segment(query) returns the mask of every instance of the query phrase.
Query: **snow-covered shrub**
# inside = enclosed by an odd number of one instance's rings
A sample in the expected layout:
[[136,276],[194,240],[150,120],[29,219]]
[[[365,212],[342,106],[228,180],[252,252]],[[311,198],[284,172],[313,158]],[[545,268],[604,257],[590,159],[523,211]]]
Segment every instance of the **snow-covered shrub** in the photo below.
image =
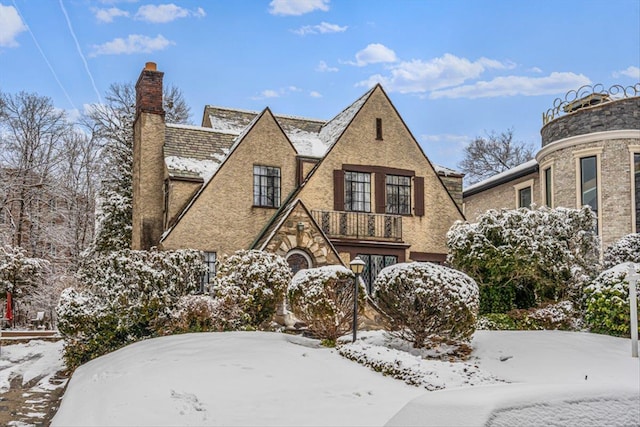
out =
[[580,316],[574,305],[571,301],[561,301],[557,303],[551,303],[545,304],[540,307],[527,309],[513,309],[506,313],[489,313],[479,316],[476,328],[483,330],[574,330],[580,327]]
[[[317,338],[328,340],[335,340],[350,330],[353,324],[354,282],[354,275],[350,270],[342,266],[326,266],[305,270],[301,270],[294,276],[288,289],[288,297],[293,314],[308,325],[308,330]],[[363,310],[366,292],[363,286],[359,286],[358,297],[359,312]]]
[[285,259],[272,253],[254,250],[241,250],[223,260],[220,265],[211,289],[213,297],[220,300],[226,305],[239,307],[243,313],[243,320],[244,326],[252,328],[259,328],[272,319],[279,304],[283,301],[286,290],[291,278],[291,271]]
[[171,314],[170,318],[162,329],[162,334],[166,335],[170,334],[192,332],[203,332],[222,331],[232,329],[227,323],[227,316],[221,315],[220,310],[220,301],[214,299],[208,295],[188,295],[180,297],[178,301],[175,309]]
[[544,301],[570,300],[580,302],[583,286],[594,277],[598,270],[599,240],[594,232],[595,218],[590,208],[585,206],[581,209],[547,208],[489,211],[479,217],[476,223],[458,222],[446,233],[449,250],[448,262],[476,280],[481,289],[481,313],[496,312],[506,312],[514,308],[527,308]]
[[65,339],[65,362],[71,368],[127,344],[156,334],[158,328],[167,323],[181,296],[197,291],[200,278],[205,269],[200,251],[182,250],[173,252],[124,250],[110,253],[98,253],[92,258],[84,260],[77,273],[77,278],[82,287],[81,291],[68,289],[63,292],[57,308],[59,330]]
[[607,248],[604,253],[603,260],[604,268],[608,269],[620,264],[627,262],[640,263],[640,233],[635,233],[624,236],[612,245]]
[[0,247],[0,293],[12,292],[14,298],[24,297],[32,295],[43,283],[43,275],[48,271],[50,264],[47,260],[27,256],[27,251],[23,248],[17,246],[5,245]]
[[429,263],[414,263],[395,264],[382,270],[375,282],[375,299],[378,305],[391,319],[392,329],[398,336],[412,342],[416,348],[423,347],[427,339],[434,336],[449,340],[468,340],[474,332],[479,302],[478,287],[474,280],[465,274],[450,268]]
[[[623,263],[602,272],[590,285],[585,288],[586,309],[585,314],[585,321],[592,332],[620,336],[630,336],[629,282],[628,277],[629,265],[633,265],[636,271],[640,271],[640,264]],[[640,288],[637,288],[640,295]]]

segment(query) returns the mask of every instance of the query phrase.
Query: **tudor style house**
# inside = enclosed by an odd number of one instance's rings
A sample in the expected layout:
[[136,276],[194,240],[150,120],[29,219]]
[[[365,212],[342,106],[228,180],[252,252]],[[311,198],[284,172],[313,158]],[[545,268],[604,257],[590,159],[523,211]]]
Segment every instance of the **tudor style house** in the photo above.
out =
[[544,124],[541,130],[542,147],[533,160],[466,188],[463,193],[465,215],[471,221],[490,209],[529,207],[533,203],[539,206],[578,208],[586,205],[590,206],[597,218],[597,231],[604,249],[626,234],[640,232],[640,83],[628,87],[614,86],[607,91],[599,85],[595,87],[585,87],[570,92],[565,99],[558,99],[543,117]]
[[463,219],[461,208],[461,174],[431,164],[381,86],[374,87],[329,121],[274,115],[269,108],[256,112],[206,106],[201,127],[165,124],[162,102],[163,72],[157,71],[155,63],[147,63],[136,84],[136,118],[134,126],[133,209],[133,249],[147,249],[154,246],[166,250],[191,248],[203,251],[213,274],[216,259],[240,249],[255,249],[273,252],[286,258],[293,270],[348,262],[358,255],[367,263],[363,279],[370,286],[381,268],[394,263],[409,261],[443,262],[447,253],[445,234],[455,221]]

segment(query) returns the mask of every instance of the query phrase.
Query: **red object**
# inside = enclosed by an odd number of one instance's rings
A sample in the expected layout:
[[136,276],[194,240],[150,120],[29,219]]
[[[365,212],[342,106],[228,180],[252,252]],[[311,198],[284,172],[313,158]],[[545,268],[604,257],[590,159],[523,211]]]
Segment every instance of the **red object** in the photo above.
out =
[[12,306],[12,296],[10,292],[7,292],[7,303],[5,319],[11,320],[13,319]]

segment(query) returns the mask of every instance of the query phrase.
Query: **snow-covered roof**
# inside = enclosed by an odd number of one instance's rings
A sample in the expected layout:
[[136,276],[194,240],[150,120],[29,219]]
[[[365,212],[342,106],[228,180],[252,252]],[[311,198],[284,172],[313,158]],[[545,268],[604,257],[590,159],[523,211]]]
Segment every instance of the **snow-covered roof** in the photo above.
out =
[[433,166],[436,172],[437,173],[441,175],[448,176],[454,176],[452,175],[459,176],[464,176],[463,172],[458,171],[447,167],[435,164],[433,164]]
[[[319,131],[327,121],[287,115],[273,115],[300,155],[319,158],[324,156],[329,146],[319,138]],[[215,132],[236,136],[241,134],[260,113],[255,111],[212,106],[207,106],[205,109],[205,116],[203,122],[203,126],[208,127]]]
[[532,159],[515,167],[495,175],[468,187],[463,190],[464,195],[467,196],[501,184],[526,175],[533,172],[538,166],[536,159]]

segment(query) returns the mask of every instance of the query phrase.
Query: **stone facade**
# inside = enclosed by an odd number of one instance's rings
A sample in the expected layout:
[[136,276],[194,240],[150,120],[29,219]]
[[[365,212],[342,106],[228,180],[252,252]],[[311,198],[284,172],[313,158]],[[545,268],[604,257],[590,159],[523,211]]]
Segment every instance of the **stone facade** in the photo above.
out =
[[[148,94],[162,92],[162,76],[153,66],[143,69],[138,87],[139,112],[134,129],[134,249],[157,247],[168,250],[190,248],[216,253],[218,260],[240,249],[262,249],[288,257],[294,255],[308,259],[310,266],[347,263],[358,253],[387,262],[443,260],[447,252],[445,234],[454,222],[463,218],[459,204],[462,175],[434,169],[382,88],[377,85],[330,121],[275,115],[267,108],[260,113],[206,106],[202,127],[165,124],[160,100]],[[372,205],[362,212],[345,209],[345,179],[335,181],[349,171],[363,173],[371,178],[367,191]],[[255,176],[254,165],[278,170],[278,201],[273,207],[255,206],[254,192],[260,190],[260,178]],[[385,180],[390,175],[403,177],[403,191],[410,193],[407,213],[391,214],[387,205],[393,186]],[[340,224],[332,229],[324,220],[331,217]],[[358,224],[347,224],[347,218],[357,218]]]
[[[595,158],[596,170],[595,184],[597,200],[598,233],[604,249],[625,235],[639,231],[636,222],[640,205],[637,201],[640,167],[634,164],[634,155],[640,154],[640,96],[613,100],[606,99],[595,105],[580,108],[548,122],[541,130],[542,147],[536,156],[537,171],[529,176],[517,176],[515,169],[505,173],[506,178],[496,185],[491,185],[491,178],[486,182],[469,188],[464,191],[465,214],[470,221],[488,209],[515,208],[516,193],[519,183],[531,179],[533,183],[533,200],[538,206],[547,204],[553,207],[580,208],[583,202],[581,158]],[[549,185],[551,199],[547,201],[547,169],[551,177]]]

